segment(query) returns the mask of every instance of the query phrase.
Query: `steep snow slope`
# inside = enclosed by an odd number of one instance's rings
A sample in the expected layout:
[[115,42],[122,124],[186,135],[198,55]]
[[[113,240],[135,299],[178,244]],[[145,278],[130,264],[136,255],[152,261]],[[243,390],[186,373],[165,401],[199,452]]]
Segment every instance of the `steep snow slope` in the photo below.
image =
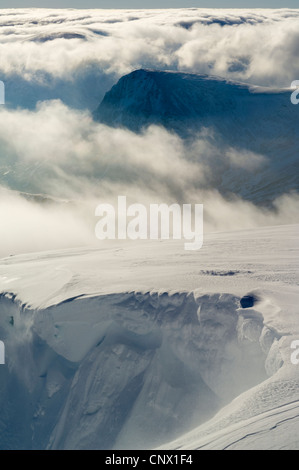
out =
[[[101,247],[16,256],[3,259],[0,265],[0,337],[6,344],[6,366],[0,366],[0,448],[138,448],[159,446],[174,447],[203,447],[223,448],[234,443],[232,448],[252,447],[299,448],[298,443],[292,438],[298,399],[298,367],[290,364],[291,340],[299,337],[298,316],[298,226],[294,225],[207,236],[202,250],[192,253],[184,251],[181,242],[104,243]],[[273,429],[282,415],[284,431],[281,435]],[[262,439],[245,438],[257,434]]]
[[[145,125],[151,123],[157,123],[183,131],[189,126],[194,127],[212,124],[215,118],[219,118],[215,127],[223,131],[229,131],[231,124],[238,125],[238,120],[243,117],[239,125],[249,121],[257,127],[256,119],[270,132],[269,125],[262,119],[261,112],[274,120],[278,110],[287,112],[282,108],[286,106],[293,117],[297,116],[294,108],[290,102],[290,90],[256,87],[246,84],[228,81],[219,77],[178,72],[140,69],[122,77],[105,96],[94,115],[97,119],[110,125],[122,125],[138,131]],[[229,123],[221,121],[225,115]],[[252,134],[249,128],[248,135]],[[284,116],[278,116],[281,120]]]
[[[106,95],[94,115],[95,119],[111,126],[123,126],[135,131],[139,131],[151,124],[161,125],[185,138],[194,139],[202,129],[208,129],[213,134],[208,137],[209,142],[222,149],[223,156],[228,149],[233,148],[235,157],[233,163],[228,165],[224,158],[210,164],[211,173],[215,175],[215,186],[225,192],[234,192],[247,199],[262,203],[272,200],[281,194],[293,190],[299,191],[298,160],[299,138],[298,134],[299,116],[298,108],[290,102],[291,91],[287,89],[276,89],[257,87],[240,83],[228,81],[218,77],[184,73],[146,70],[141,69],[124,76]],[[265,161],[254,172],[250,171],[250,161],[255,158],[250,152],[265,157]],[[242,153],[247,152],[245,168],[243,166]]]

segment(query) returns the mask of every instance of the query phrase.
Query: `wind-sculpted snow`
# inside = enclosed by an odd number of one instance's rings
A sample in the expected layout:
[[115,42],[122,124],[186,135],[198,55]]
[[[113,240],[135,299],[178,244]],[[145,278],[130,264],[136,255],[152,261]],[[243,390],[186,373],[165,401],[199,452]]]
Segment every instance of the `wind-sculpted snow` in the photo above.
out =
[[[290,103],[291,83],[299,77],[298,48],[298,10],[212,10],[198,9],[130,11],[120,10],[0,10],[0,78],[5,84],[6,103],[0,109],[0,257],[0,301],[0,345],[6,356],[0,365],[0,449],[128,449],[162,447],[169,448],[298,448],[298,375],[296,365],[291,361],[292,341],[299,339],[298,314],[298,148],[298,107]],[[120,195],[126,195],[128,203],[204,204],[204,245],[195,252],[184,251],[182,240],[95,240],[95,209],[99,203],[115,203]]]
[[1,335],[7,346],[8,370],[1,369],[1,448],[37,448],[68,449],[149,448],[180,435],[211,416],[238,394],[266,379],[265,362],[276,335],[269,338],[263,329],[263,318],[239,312],[240,299],[230,294],[197,296],[193,293],[146,293],[136,292],[87,298],[74,298],[43,310],[34,311],[20,305],[12,295],[1,295]]
[[[203,249],[191,255],[176,242],[118,243],[99,249],[78,249],[14,256],[2,260],[0,266],[0,337],[6,347],[6,365],[0,367],[0,447],[4,449],[23,448],[75,449],[84,448],[151,448],[163,445],[167,448],[212,446],[220,449],[231,445],[235,448],[261,445],[275,448],[292,447],[296,410],[295,401],[299,400],[297,370],[290,360],[290,343],[298,337],[298,226],[284,226],[250,231],[209,235]],[[284,434],[279,439],[274,427],[283,420]],[[245,439],[247,427],[263,440]],[[267,439],[273,429],[276,437]]]

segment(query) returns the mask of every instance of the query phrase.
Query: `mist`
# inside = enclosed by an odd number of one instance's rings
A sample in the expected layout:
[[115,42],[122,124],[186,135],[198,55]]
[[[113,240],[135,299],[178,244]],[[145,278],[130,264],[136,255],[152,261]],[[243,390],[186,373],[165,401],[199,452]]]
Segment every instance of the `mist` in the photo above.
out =
[[[150,126],[138,134],[123,128],[113,128],[94,122],[92,115],[104,95],[121,76],[141,67],[209,74],[253,84],[274,87],[288,87],[299,74],[298,54],[299,40],[298,26],[299,14],[297,10],[220,10],[198,9],[130,11],[96,10],[25,10],[2,10],[0,34],[0,78],[6,85],[6,106],[0,108],[0,180],[1,256],[31,251],[38,251],[101,243],[95,239],[95,209],[99,203],[116,203],[118,195],[126,195],[129,203],[175,203],[204,204],[205,232],[241,229],[266,225],[289,224],[297,222],[298,193],[294,191],[279,196],[267,205],[246,199],[241,191],[244,181],[254,182],[256,175],[269,165],[269,156],[224,145],[212,128],[203,129],[187,141],[160,126]],[[222,176],[230,168],[226,187]],[[230,187],[233,180],[235,190]]]
[[147,206],[152,203],[175,203],[204,204],[204,226],[205,232],[241,229],[265,225],[290,224],[296,222],[298,199],[298,194],[288,194],[274,200],[271,207],[261,207],[234,194],[220,194],[218,182],[224,167],[228,165],[236,169],[235,176],[242,178],[242,168],[246,173],[247,180],[251,172],[253,176],[265,163],[267,157],[231,148],[222,149],[212,132],[206,129],[187,142],[175,134],[157,126],[150,126],[138,134],[128,130],[113,128],[94,122],[90,113],[71,109],[61,102],[56,100],[39,104],[34,111],[1,109],[0,116],[1,189],[0,217],[2,221],[0,232],[2,241],[0,251],[1,256],[31,251],[38,251],[93,244],[102,247],[104,242],[97,241],[94,232],[97,220],[94,214],[98,203],[117,203],[117,195],[126,195],[129,203],[139,202]]
[[298,51],[299,32],[298,28],[299,14],[297,10],[284,9],[276,10],[219,10],[193,8],[176,10],[50,10],[42,9],[2,10],[0,36],[0,78],[5,81],[7,89],[7,104],[11,107],[22,107],[33,108],[39,100],[60,99],[71,107],[94,110],[110,87],[123,75],[141,67],[165,70],[174,70],[215,75],[256,85],[276,87],[287,87],[299,76]]

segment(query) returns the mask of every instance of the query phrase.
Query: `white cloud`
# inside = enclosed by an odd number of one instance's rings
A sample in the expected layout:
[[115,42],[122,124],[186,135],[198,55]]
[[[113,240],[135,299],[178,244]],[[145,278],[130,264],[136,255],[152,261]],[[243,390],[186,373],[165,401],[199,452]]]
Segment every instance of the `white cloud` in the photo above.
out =
[[[243,150],[221,147],[209,129],[204,130],[191,141],[185,142],[176,135],[154,125],[140,135],[123,129],[113,129],[93,121],[88,111],[77,111],[70,92],[68,106],[57,100],[40,102],[34,110],[0,108],[0,186],[28,193],[40,193],[72,202],[67,203],[30,200],[2,189],[0,198],[1,242],[0,255],[19,252],[94,243],[94,209],[101,202],[115,202],[118,195],[127,195],[128,202],[205,203],[205,230],[225,230],[280,223],[292,223],[297,220],[298,195],[284,195],[274,202],[274,210],[259,207],[238,197],[224,197],[220,193],[226,180],[229,188],[239,190],[248,184],[248,172],[253,177],[268,163],[264,156]],[[0,79],[5,79],[18,94],[28,92],[27,84],[32,85],[32,94],[42,100],[50,87],[60,87],[60,97],[73,89],[89,96],[90,107],[95,109],[100,102],[99,90],[105,91],[118,77],[137,68],[144,67],[214,74],[255,84],[273,86],[286,86],[299,77],[298,49],[299,45],[299,12],[294,10],[225,10],[184,9],[180,10],[115,11],[107,10],[90,11],[36,10],[2,11],[0,34]],[[85,73],[93,75],[95,70],[99,71],[97,77],[83,83],[90,88],[84,90],[78,81]]]
[[228,10],[183,9],[179,10],[135,11],[88,10],[84,11],[46,10],[24,10],[12,16],[3,10],[1,17],[0,48],[1,59],[0,70],[5,74],[18,73],[28,80],[41,80],[41,72],[49,73],[55,77],[71,79],[74,71],[85,67],[89,64],[96,64],[103,72],[120,76],[140,67],[183,69],[192,72],[215,74],[260,85],[287,86],[299,75],[299,66],[297,61],[299,42],[299,14],[297,10]]
[[244,150],[241,152],[231,147],[226,153],[227,156],[231,165],[234,167],[246,170],[252,172],[259,170],[261,167],[267,163],[267,158],[263,155],[259,154],[249,151]]
[[[185,142],[176,135],[156,126],[152,126],[139,135],[124,129],[116,129],[94,122],[87,112],[72,110],[57,100],[41,103],[35,111],[1,109],[0,114],[0,184],[29,193],[51,195],[50,201],[41,198],[29,199],[21,194],[8,192],[2,189],[0,200],[0,220],[5,221],[1,226],[0,233],[1,245],[0,256],[13,253],[95,243],[94,228],[96,221],[94,215],[95,207],[100,203],[106,202],[115,203],[118,195],[126,195],[129,203],[139,202],[146,205],[150,203],[205,203],[205,231],[212,231],[247,228],[261,225],[296,222],[298,197],[294,195],[285,196],[274,201],[275,210],[261,208],[236,196],[227,198],[220,194],[221,189],[219,185],[227,168],[232,168],[228,174],[236,187],[243,185],[243,177],[248,183],[248,172],[255,173],[265,162],[263,156],[231,148],[219,148],[215,135],[211,141],[210,131],[205,129],[190,142]],[[232,172],[235,164],[236,172]]]

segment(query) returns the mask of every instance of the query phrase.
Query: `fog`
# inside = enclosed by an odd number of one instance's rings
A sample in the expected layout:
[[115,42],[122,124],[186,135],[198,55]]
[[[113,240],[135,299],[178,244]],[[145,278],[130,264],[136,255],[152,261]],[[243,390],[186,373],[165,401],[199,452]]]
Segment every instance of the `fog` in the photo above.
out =
[[14,107],[34,107],[38,100],[59,98],[72,107],[95,109],[107,90],[123,75],[141,67],[157,69],[167,69],[216,75],[257,85],[287,87],[298,77],[299,65],[297,60],[299,35],[299,10],[218,10],[193,8],[177,10],[54,10],[38,9],[2,10],[0,33],[0,78],[6,82],[7,92],[7,105]]
[[298,51],[299,45],[299,13],[295,10],[204,10],[195,9],[144,11],[82,10],[2,10],[0,34],[0,79],[5,82],[7,104],[0,109],[0,180],[1,256],[23,252],[98,243],[93,232],[96,222],[94,212],[97,205],[104,202],[115,202],[118,195],[126,195],[130,203],[204,203],[205,231],[231,230],[296,222],[297,193],[286,194],[275,199],[271,208],[243,200],[239,194],[223,194],[219,186],[223,168],[229,165],[236,180],[244,171],[252,179],[268,161],[266,156],[230,147],[221,147],[211,129],[204,129],[188,142],[161,127],[151,126],[139,134],[123,129],[115,129],[93,121],[91,112],[97,108],[105,92],[124,74],[141,67],[212,74],[253,84],[275,87],[288,87],[299,75]]

